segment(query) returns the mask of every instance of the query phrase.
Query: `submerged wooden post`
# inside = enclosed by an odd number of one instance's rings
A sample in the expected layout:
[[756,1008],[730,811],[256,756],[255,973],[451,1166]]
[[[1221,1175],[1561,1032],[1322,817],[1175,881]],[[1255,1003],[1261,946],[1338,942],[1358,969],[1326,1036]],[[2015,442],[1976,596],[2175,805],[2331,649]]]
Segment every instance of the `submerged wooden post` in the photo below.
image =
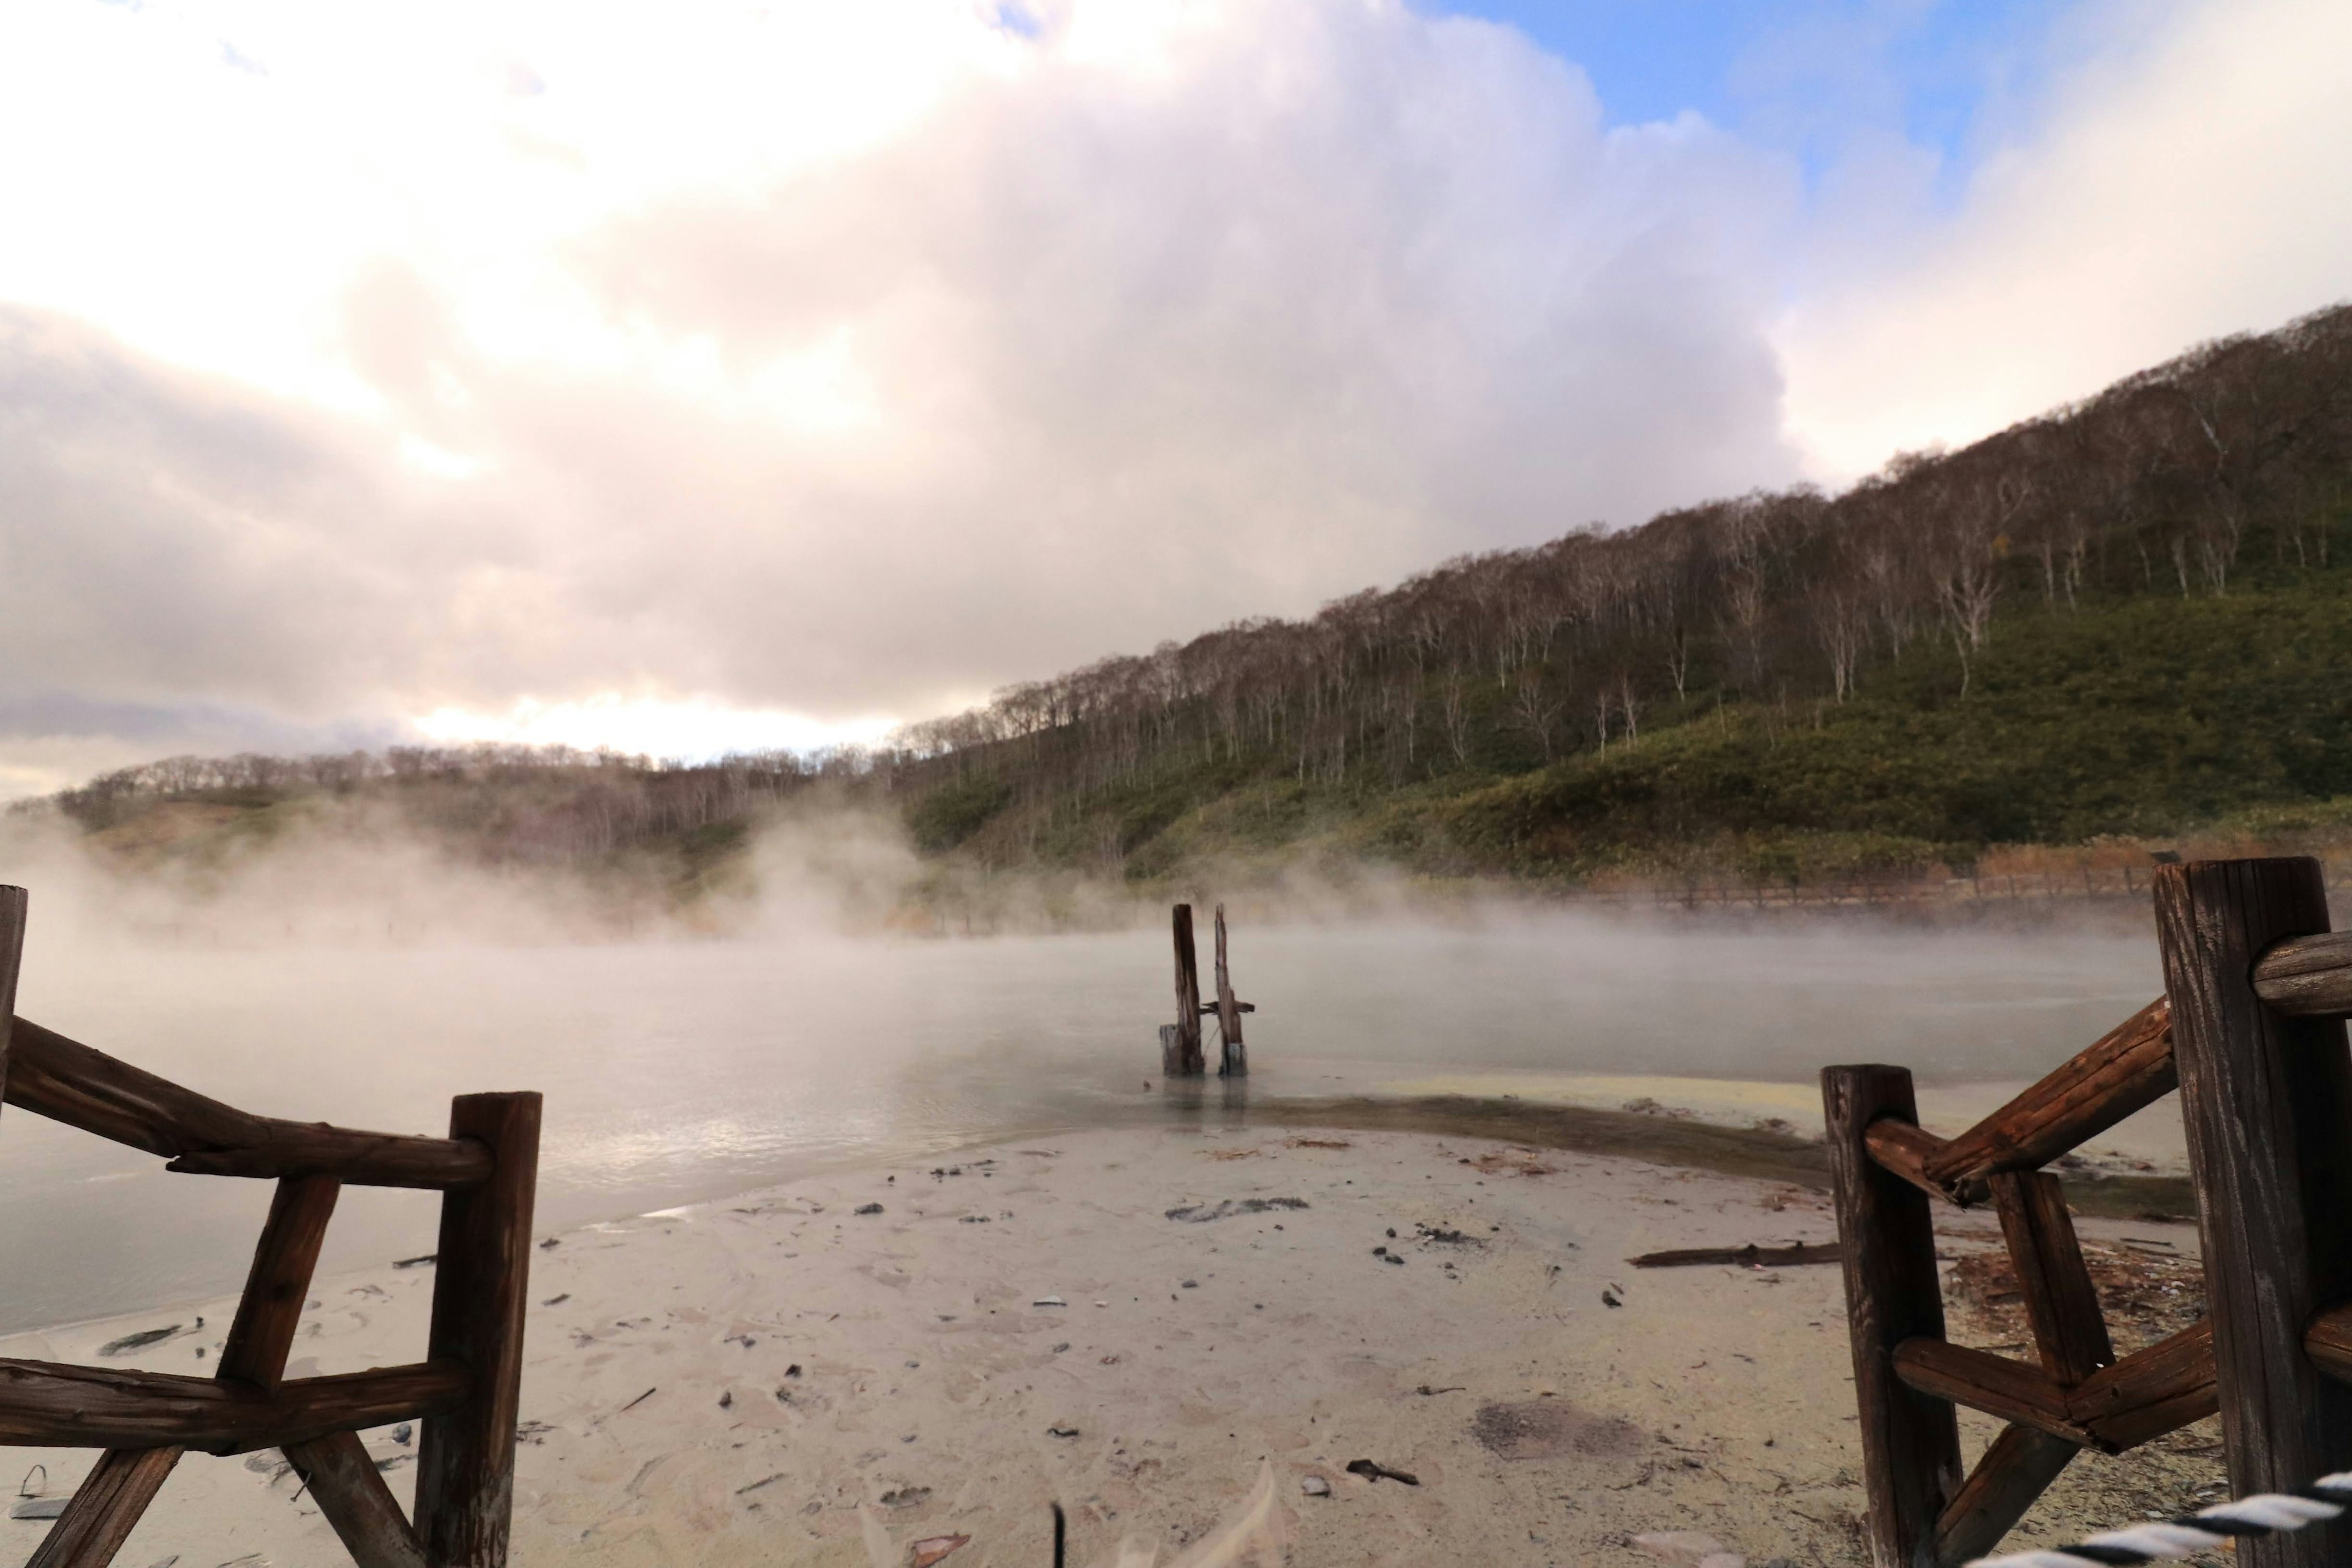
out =
[[479,1184],[451,1189],[444,1195],[429,1342],[431,1357],[456,1359],[471,1376],[467,1400],[454,1410],[424,1420],[415,1506],[415,1531],[433,1568],[504,1568],[508,1552],[541,1100],[538,1093],[462,1095],[452,1103],[451,1137],[487,1145],[494,1163],[490,1176]]
[[1227,931],[1223,907],[1220,902],[1214,908],[1214,983],[1221,1038],[1221,1076],[1245,1076],[1248,1068],[1241,1019],[1242,1006],[1235,997],[1229,976]]
[[1191,906],[1187,902],[1173,905],[1172,926],[1175,968],[1175,988],[1178,1012],[1175,1064],[1165,1069],[1172,1076],[1200,1076],[1205,1071],[1201,1033],[1201,1011],[1196,948],[1193,935]]
[[0,886],[0,1094],[5,1094],[17,980],[20,966],[27,906],[27,890],[17,886]]
[[1869,1543],[1874,1568],[1915,1568],[1932,1556],[1937,1521],[1960,1490],[1962,1478],[1957,1419],[1952,1405],[1907,1387],[1895,1373],[1895,1351],[1906,1341],[1920,1336],[1942,1340],[1945,1325],[1927,1196],[1874,1162],[1864,1142],[1871,1122],[1883,1115],[1916,1123],[1916,1110],[1910,1072],[1885,1065],[1824,1068],[1821,1078],[1843,1269],[1868,1504]]
[[[2304,1350],[2305,1327],[2316,1310],[2352,1294],[2352,1066],[2340,1020],[2286,1016],[2262,1003],[2253,987],[2254,961],[2279,940],[2328,930],[2325,879],[2315,859],[2298,858],[2159,865],[2153,889],[2195,1190],[2231,1487],[2237,1493],[2289,1490],[2352,1464],[2352,1390],[2321,1375]],[[2237,1543],[2242,1568],[2315,1568],[2352,1560],[2352,1526],[2341,1521]]]

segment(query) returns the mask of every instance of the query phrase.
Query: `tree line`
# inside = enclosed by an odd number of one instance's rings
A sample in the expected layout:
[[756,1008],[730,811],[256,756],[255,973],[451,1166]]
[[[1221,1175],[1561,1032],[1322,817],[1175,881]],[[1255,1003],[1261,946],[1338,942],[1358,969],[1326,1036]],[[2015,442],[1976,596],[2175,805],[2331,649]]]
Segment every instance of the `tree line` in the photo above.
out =
[[935,799],[933,847],[971,837],[991,858],[1017,858],[1093,832],[1102,858],[1116,861],[1136,827],[1119,804],[1180,773],[1389,788],[1463,770],[1515,771],[1639,742],[1644,726],[1695,718],[1726,703],[1749,703],[1769,716],[1847,701],[1872,668],[1928,648],[1950,668],[1953,700],[1966,700],[1976,664],[2007,613],[2067,614],[2095,596],[2227,595],[2246,573],[2325,570],[2352,470],[2352,306],[2337,306],[2265,334],[2223,338],[1954,452],[1907,453],[1842,494],[1805,485],[1677,509],[1619,532],[1587,527],[1534,547],[1454,558],[1388,590],[1355,593],[1299,621],[1262,617],[1002,690],[982,708],[908,727],[877,761],[895,789]]

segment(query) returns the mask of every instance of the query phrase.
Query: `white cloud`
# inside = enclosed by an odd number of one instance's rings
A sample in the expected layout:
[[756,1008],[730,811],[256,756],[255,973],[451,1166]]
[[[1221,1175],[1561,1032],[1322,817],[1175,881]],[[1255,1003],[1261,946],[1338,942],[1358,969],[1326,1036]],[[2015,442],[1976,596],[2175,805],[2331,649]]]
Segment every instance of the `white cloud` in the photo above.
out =
[[42,567],[1,591],[1,682],[115,702],[236,704],[315,725],[343,716],[505,715],[521,695],[580,714],[599,693],[845,723],[881,711],[917,716],[976,689],[1258,612],[1292,612],[1465,549],[1512,543],[1794,472],[1778,432],[1779,376],[1761,328],[1775,284],[1758,266],[1795,206],[1790,171],[1693,121],[1608,133],[1585,79],[1505,28],[1416,17],[1393,0],[1087,0],[1046,11],[1033,39],[970,4],[588,8],[523,1],[380,9],[165,0],[144,8],[48,8],[0,19],[0,145],[44,144],[45,158],[0,157],[0,200],[22,241],[0,248],[0,412],[44,433],[0,452],[0,546]]
[[2210,337],[2269,327],[2352,294],[2352,93],[2345,89],[2345,62],[2352,58],[2352,8],[2334,0],[2211,0],[2167,7],[2158,26],[2142,8],[2094,11],[2082,23],[2109,35],[2055,85],[2049,102],[1982,163],[1956,214],[1889,237],[1828,267],[1778,333],[1788,367],[1790,428],[1823,472],[1845,477],[1873,468],[1896,449],[1962,442],[2097,388]]

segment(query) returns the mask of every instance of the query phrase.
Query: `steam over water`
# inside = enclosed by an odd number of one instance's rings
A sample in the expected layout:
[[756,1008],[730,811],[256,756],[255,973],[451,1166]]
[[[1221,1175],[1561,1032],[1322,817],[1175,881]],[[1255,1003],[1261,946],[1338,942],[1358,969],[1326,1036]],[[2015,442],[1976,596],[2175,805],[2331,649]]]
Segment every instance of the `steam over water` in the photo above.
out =
[[[488,949],[73,952],[35,928],[18,1001],[22,1015],[243,1109],[388,1131],[440,1131],[455,1092],[537,1088],[548,1100],[539,1208],[541,1231],[727,1194],[835,1163],[1160,1113],[1155,1026],[1173,1015],[1165,932],[934,942],[811,939]],[[1455,929],[1400,923],[1236,930],[1235,985],[1262,1009],[1250,1020],[1254,1095],[1312,1093],[1479,1068],[1809,1081],[1824,1062],[1875,1059],[1907,1064],[1931,1083],[2031,1079],[2078,1049],[2160,989],[2150,936],[1795,930],[1691,931],[1557,916]],[[0,1333],[226,1291],[241,1282],[268,1199],[268,1183],[167,1175],[158,1161],[10,1109],[0,1131]],[[322,1268],[373,1264],[433,1249],[436,1199],[430,1194],[345,1191]]]

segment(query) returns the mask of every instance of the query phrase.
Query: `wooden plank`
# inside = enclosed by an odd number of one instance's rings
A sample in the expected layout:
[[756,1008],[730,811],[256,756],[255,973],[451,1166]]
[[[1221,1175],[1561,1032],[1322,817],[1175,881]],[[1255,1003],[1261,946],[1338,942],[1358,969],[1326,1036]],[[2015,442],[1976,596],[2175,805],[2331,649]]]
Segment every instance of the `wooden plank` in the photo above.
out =
[[308,1486],[310,1493],[360,1568],[430,1568],[425,1553],[409,1522],[356,1433],[345,1432],[286,1447],[285,1457]]
[[[2154,881],[2157,922],[2173,1019],[2231,1489],[2238,1493],[2288,1490],[2315,1476],[2352,1468],[2352,1389],[2321,1375],[2304,1349],[2306,1325],[2321,1305],[2352,1295],[2352,1066],[2341,1021],[2284,1016],[2265,1005],[2252,989],[2253,961],[2283,939],[2327,930],[2329,910],[2318,862],[2300,858],[2194,863],[2160,868]],[[2352,1561],[2352,1525],[2339,1522],[2239,1543],[2242,1568],[2310,1568]]]
[[1909,1072],[1891,1066],[1843,1066],[1824,1068],[1822,1075],[1827,1139],[1839,1226],[1868,1508],[1868,1534],[1874,1568],[1912,1568],[1961,1482],[1958,1422],[1950,1406],[1907,1386],[1896,1376],[1896,1348],[1923,1335],[1941,1339],[1944,1319],[1929,1207],[1925,1194],[1878,1166],[1865,1151],[1865,1131],[1883,1115],[1916,1123],[1917,1111]]
[[331,1175],[285,1178],[278,1185],[235,1318],[221,1353],[216,1376],[242,1381],[265,1391],[274,1391],[279,1384],[341,1184]]
[[1202,1045],[1200,995],[1191,906],[1187,902],[1174,905],[1171,919],[1175,972],[1174,983],[1178,1014],[1178,1063],[1174,1076],[1200,1076],[1206,1070]]
[[461,1141],[373,1132],[250,1115],[164,1079],[19,1017],[15,1020],[5,1102],[133,1148],[173,1159],[168,1168],[179,1173],[269,1178],[310,1174],[331,1174],[350,1184],[444,1189],[484,1181],[491,1165],[487,1150]]
[[4,1102],[8,1078],[14,1007],[20,968],[28,903],[27,889],[11,885],[0,885],[0,1102]]
[[1227,926],[1223,903],[1214,906],[1214,984],[1221,1037],[1221,1076],[1245,1076],[1247,1072],[1247,1054],[1243,1034],[1242,1011],[1232,986],[1229,974]]
[[1994,1439],[1938,1520],[1933,1539],[1932,1560],[1937,1568],[1952,1568],[1992,1552],[2081,1448],[2074,1444],[2024,1425],[2011,1424]]
[[1927,1177],[1957,1196],[1965,1186],[2000,1171],[2037,1169],[2170,1092],[2176,1086],[2168,1000],[2160,997],[1958,1139],[1927,1163]]
[[2352,1302],[2343,1302],[2316,1315],[2305,1330],[2305,1345],[2307,1353],[2322,1372],[2341,1382],[2352,1383]]
[[2120,1453],[2216,1412],[2218,1394],[2210,1320],[2204,1320],[2118,1361],[2068,1392],[2067,1402],[2073,1419],[2095,1435],[2105,1447]]
[[1882,1167],[1934,1197],[1966,1205],[1984,1201],[1990,1193],[1982,1179],[1961,1184],[1957,1191],[1948,1190],[1927,1175],[1927,1163],[1948,1146],[1948,1142],[1906,1121],[1888,1116],[1872,1123],[1864,1134],[1864,1147],[1871,1159]]
[[1902,1342],[1893,1356],[1896,1374],[1906,1387],[1941,1401],[1964,1405],[2062,1437],[2079,1446],[2105,1446],[2071,1415],[2067,1394],[2035,1367],[1991,1352],[1923,1335]]
[[180,1458],[181,1448],[168,1447],[138,1450],[110,1449],[103,1454],[29,1561],[26,1568],[107,1568]]
[[2352,933],[2326,931],[2284,939],[2266,950],[2252,969],[2255,994],[2273,1010],[2294,1016],[2342,1017],[2352,1013]]
[[492,1151],[496,1166],[488,1183],[449,1192],[444,1198],[430,1341],[432,1355],[455,1359],[474,1371],[475,1385],[467,1403],[425,1420],[421,1439],[415,1510],[415,1530],[436,1568],[503,1568],[508,1551],[541,1104],[537,1093],[465,1095],[453,1103],[451,1136],[478,1140]]
[[443,1361],[290,1381],[268,1394],[244,1383],[142,1371],[19,1360],[0,1360],[0,1445],[138,1448],[177,1447],[216,1454],[232,1454],[435,1414],[464,1403],[473,1382],[463,1363]]
[[2102,1313],[2057,1177],[2043,1172],[2002,1172],[1989,1179],[2044,1373],[2062,1388],[2076,1385],[2116,1360]]

